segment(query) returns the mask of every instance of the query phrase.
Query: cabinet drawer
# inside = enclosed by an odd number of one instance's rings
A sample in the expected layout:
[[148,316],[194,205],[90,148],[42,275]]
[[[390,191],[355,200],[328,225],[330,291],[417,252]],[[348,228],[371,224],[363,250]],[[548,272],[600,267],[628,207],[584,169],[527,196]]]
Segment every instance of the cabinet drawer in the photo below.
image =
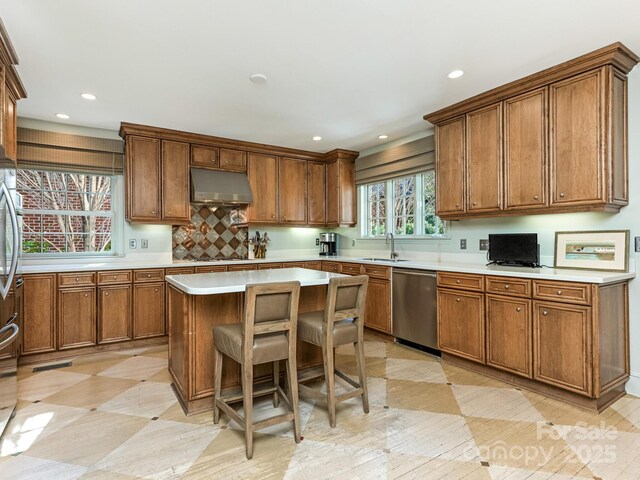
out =
[[191,158],[190,162],[192,166],[202,167],[217,168],[219,165],[219,161],[218,148],[214,147],[199,145],[195,145],[191,144]]
[[370,277],[379,278],[389,279],[391,276],[391,269],[388,267],[373,265],[364,265],[364,273]]
[[305,268],[305,262],[288,262],[283,264],[283,268]]
[[173,267],[175,268],[171,268],[165,269],[165,276],[170,275],[192,274],[194,273],[194,268],[192,267]]
[[155,282],[160,281],[164,281],[164,269],[147,269],[143,270],[134,270],[134,282],[138,283]]
[[507,277],[496,277],[486,276],[486,292],[503,295],[526,297],[531,297],[531,280]]
[[340,273],[341,269],[339,263],[335,262],[322,261],[322,270],[327,272]]
[[341,266],[341,273],[351,275],[359,275],[363,272],[362,265],[358,264],[344,263]]
[[591,288],[589,284],[545,281],[533,281],[533,298],[557,301],[567,303],[587,305],[591,305]]
[[228,266],[228,270],[229,272],[240,271],[247,271],[256,270],[256,265],[254,264],[241,264],[237,265],[232,265]]
[[322,262],[320,261],[308,261],[310,262],[305,262],[304,267],[308,269],[318,270],[322,270]]
[[118,284],[125,283],[130,283],[132,280],[132,270],[124,270],[121,271],[98,272],[97,277],[97,281],[98,285]]
[[220,168],[222,169],[236,171],[246,171],[247,167],[247,161],[246,152],[237,150],[228,149],[220,149]]
[[95,272],[82,272],[80,273],[62,273],[58,274],[58,287],[63,288],[80,286],[95,285]]
[[484,280],[483,276],[471,274],[451,273],[447,273],[437,272],[437,286],[442,287],[446,287],[476,291],[483,291],[484,284],[483,280]]
[[258,264],[258,270],[259,270],[280,269],[284,267],[282,263],[266,263],[264,264]]
[[223,265],[218,265],[216,266],[203,266],[195,267],[195,273],[216,273],[225,272],[227,271],[227,267]]

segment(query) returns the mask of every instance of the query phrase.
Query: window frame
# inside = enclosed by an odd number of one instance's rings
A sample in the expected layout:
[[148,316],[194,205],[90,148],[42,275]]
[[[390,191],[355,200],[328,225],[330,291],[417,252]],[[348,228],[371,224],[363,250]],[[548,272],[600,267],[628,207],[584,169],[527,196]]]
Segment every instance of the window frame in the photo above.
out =
[[[451,238],[450,232],[451,224],[447,220],[442,220],[445,230],[445,234],[433,234],[415,233],[416,232],[424,232],[425,227],[424,190],[424,186],[423,175],[434,172],[433,168],[415,174],[382,181],[369,183],[358,187],[358,217],[360,221],[360,228],[358,240],[384,240],[388,232],[393,233],[395,239],[400,241],[407,240],[446,240]],[[395,234],[395,211],[393,207],[393,181],[414,177],[414,234]],[[386,224],[385,234],[372,236],[369,232],[369,209],[370,205],[368,191],[368,186],[383,183],[385,190],[385,226]]]
[[[91,213],[72,210],[61,210],[56,212],[65,215],[95,217],[111,217],[111,250],[102,252],[24,252],[22,251],[23,241],[21,238],[20,245],[22,258],[26,260],[33,259],[92,258],[90,257],[103,258],[124,257],[123,250],[124,245],[123,236],[124,231],[123,200],[123,190],[124,186],[123,175],[119,174],[102,174],[64,171],[57,173],[88,175],[104,176],[110,178],[110,184],[111,208],[110,213],[96,212],[92,214]],[[22,207],[22,214],[32,213],[36,214],[55,215],[52,210],[42,209],[32,209]],[[22,169],[30,171],[46,171],[43,169]]]

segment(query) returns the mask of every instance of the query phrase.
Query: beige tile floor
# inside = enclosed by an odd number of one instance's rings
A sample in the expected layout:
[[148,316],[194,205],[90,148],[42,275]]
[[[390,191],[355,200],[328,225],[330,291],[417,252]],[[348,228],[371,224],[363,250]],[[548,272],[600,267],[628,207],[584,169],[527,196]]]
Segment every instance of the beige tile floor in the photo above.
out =
[[[628,395],[599,415],[577,409],[567,405],[440,362],[430,355],[371,337],[366,344],[371,410],[364,415],[359,400],[352,400],[338,407],[337,426],[331,430],[323,404],[301,401],[302,443],[294,444],[289,425],[279,425],[256,434],[254,460],[246,461],[243,434],[223,417],[221,424],[214,427],[210,413],[186,417],[175,399],[166,370],[167,351],[165,346],[77,358],[66,368],[33,373],[33,367],[20,368],[18,410],[0,444],[0,479],[248,479],[511,479],[640,479],[640,399]],[[338,365],[350,375],[355,375],[355,360],[349,348],[340,348],[336,356]],[[265,416],[272,412],[270,399],[256,400],[256,415]]]

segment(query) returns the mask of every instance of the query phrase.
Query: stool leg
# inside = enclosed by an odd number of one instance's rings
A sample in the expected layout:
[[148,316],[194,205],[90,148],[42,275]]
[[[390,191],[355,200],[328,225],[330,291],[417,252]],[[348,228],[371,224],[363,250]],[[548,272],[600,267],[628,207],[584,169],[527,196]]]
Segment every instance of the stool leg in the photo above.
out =
[[294,427],[294,439],[296,443],[300,443],[300,427],[299,404],[298,392],[297,373],[297,367],[295,359],[288,358],[285,362],[285,372],[287,379],[287,395],[293,411],[294,417],[293,421]]
[[363,409],[364,413],[369,413],[368,389],[367,384],[367,380],[365,368],[365,364],[364,345],[362,341],[357,341],[354,345],[356,356],[356,360],[360,384],[363,391],[362,396]]
[[335,370],[333,348],[329,352],[329,348],[324,344],[322,348],[323,352],[324,367],[325,375],[325,382],[327,393],[327,403],[329,416],[330,426],[335,428],[336,422],[336,410],[335,387]]
[[251,459],[253,455],[253,422],[252,418],[253,402],[253,365],[242,364],[242,380],[243,396],[244,418],[245,439],[246,445],[246,455],[247,459]]
[[280,370],[279,361],[273,361],[273,382],[276,389],[273,394],[273,404],[274,408],[278,408],[280,401],[279,394],[277,388],[279,384],[279,380]]
[[214,397],[213,416],[213,420],[214,424],[218,424],[220,415],[220,410],[218,406],[218,402],[221,397],[221,384],[222,370],[223,354],[218,350],[214,348]]

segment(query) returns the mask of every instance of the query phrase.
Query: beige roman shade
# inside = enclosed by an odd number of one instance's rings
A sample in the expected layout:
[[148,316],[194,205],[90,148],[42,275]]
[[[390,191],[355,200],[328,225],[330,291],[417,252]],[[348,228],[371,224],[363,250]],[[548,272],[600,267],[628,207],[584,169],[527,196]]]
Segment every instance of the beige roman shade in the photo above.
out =
[[363,157],[358,158],[356,162],[356,185],[362,185],[415,174],[434,168],[435,160],[434,136],[430,135],[395,147]]
[[121,140],[92,137],[24,128],[18,128],[18,168],[93,174],[106,174],[111,175],[123,173],[124,142]]

